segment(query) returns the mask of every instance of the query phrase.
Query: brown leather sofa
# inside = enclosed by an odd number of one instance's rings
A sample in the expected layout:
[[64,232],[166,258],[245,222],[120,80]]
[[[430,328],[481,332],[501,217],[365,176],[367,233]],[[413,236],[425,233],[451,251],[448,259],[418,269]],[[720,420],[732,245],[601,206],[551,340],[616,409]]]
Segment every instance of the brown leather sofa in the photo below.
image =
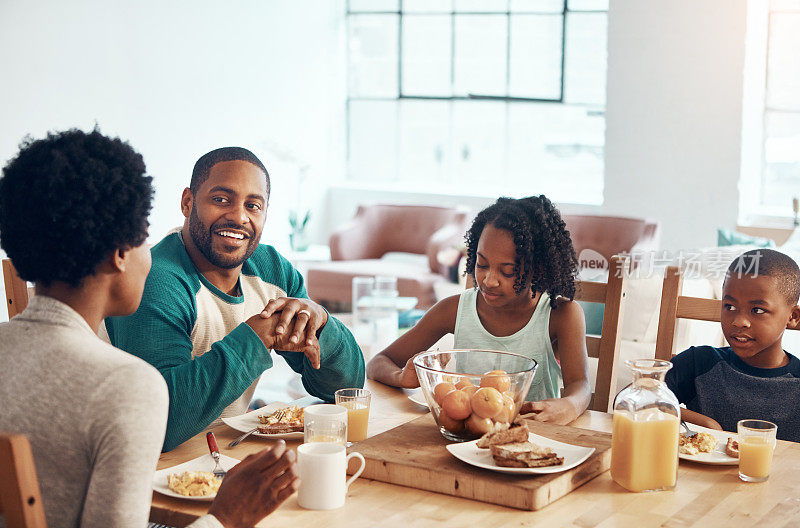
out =
[[[337,229],[330,237],[331,262],[312,264],[307,271],[307,289],[310,297],[319,302],[344,304],[350,303],[352,278],[358,276],[388,275],[397,277],[399,295],[418,297],[418,308],[428,308],[436,302],[433,285],[436,281],[445,281],[446,269],[437,261],[437,254],[443,249],[462,242],[467,228],[467,211],[454,208],[412,205],[381,205],[361,205],[351,221]],[[397,252],[424,255],[427,259],[402,260],[380,258],[391,252]]]
[[660,227],[658,222],[649,219],[592,215],[561,215],[570,234],[576,254],[579,258],[581,267],[587,267],[591,262],[592,253],[584,250],[591,250],[598,253],[604,258],[606,263],[610,261],[612,256],[619,253],[632,253],[658,250],[660,238]]

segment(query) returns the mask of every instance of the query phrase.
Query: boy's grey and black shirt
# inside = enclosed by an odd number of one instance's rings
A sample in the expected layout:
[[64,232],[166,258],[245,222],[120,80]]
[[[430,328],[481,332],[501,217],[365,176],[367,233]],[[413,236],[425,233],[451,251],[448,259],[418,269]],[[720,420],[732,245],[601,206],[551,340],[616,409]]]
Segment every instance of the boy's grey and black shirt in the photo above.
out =
[[690,348],[672,358],[673,367],[666,375],[667,385],[688,409],[713,418],[727,431],[735,432],[740,419],[762,419],[777,423],[777,438],[784,440],[800,442],[800,359],[790,354],[788,364],[780,368],[766,369],[752,367],[740,359],[730,347],[718,348],[706,346]]

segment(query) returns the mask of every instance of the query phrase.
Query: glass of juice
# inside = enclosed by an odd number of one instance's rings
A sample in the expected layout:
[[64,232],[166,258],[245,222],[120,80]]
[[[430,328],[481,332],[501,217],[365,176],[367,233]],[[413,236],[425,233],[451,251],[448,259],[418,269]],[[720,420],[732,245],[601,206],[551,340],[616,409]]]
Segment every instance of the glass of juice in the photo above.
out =
[[304,409],[304,443],[321,442],[330,442],[345,445],[347,436],[347,412],[339,406],[330,404],[311,405]]
[[346,388],[335,391],[335,401],[336,405],[347,408],[347,427],[348,431],[347,438],[347,442],[357,442],[366,439],[367,433],[371,395],[369,390],[358,388]]
[[747,419],[739,421],[737,425],[739,446],[739,478],[746,482],[765,482],[769,476],[776,440],[777,427],[774,423],[762,420]]

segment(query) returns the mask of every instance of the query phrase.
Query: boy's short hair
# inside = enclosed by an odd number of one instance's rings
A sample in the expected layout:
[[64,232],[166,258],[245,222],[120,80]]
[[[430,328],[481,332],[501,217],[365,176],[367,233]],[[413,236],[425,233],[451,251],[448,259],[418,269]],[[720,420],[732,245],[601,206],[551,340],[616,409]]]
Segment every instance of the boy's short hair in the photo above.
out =
[[12,261],[21,279],[46,285],[59,280],[76,288],[85,277],[94,274],[98,265],[114,250],[137,247],[146,241],[149,224],[147,220],[153,197],[152,177],[146,175],[143,157],[121,139],[105,137],[96,129],[89,133],[74,129],[52,134],[41,140],[24,139],[20,146],[20,152],[5,166],[0,183],[0,244]]
[[729,266],[726,277],[737,277],[748,276],[753,277],[761,275],[776,277],[779,293],[784,296],[790,305],[796,305],[800,297],[800,269],[795,261],[787,255],[775,250],[762,248],[748,251],[736,258]]
[[268,196],[271,188],[269,174],[266,168],[259,158],[253,153],[247,149],[240,147],[224,147],[213,150],[200,157],[195,164],[193,170],[190,183],[190,191],[195,197],[201,186],[208,178],[212,167],[219,163],[229,161],[245,161],[254,165],[263,171],[266,178]]

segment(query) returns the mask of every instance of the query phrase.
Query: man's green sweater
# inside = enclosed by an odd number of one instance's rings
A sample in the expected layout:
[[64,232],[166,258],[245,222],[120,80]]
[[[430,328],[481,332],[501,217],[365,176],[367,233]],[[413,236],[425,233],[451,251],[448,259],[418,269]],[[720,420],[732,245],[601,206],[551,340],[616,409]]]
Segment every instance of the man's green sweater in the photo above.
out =
[[[308,298],[301,274],[271,246],[261,245],[243,265],[239,283],[241,296],[229,296],[215,287],[193,266],[179,232],[168,235],[152,249],[152,268],[147,278],[140,307],[132,316],[106,318],[106,327],[112,344],[149,362],[159,370],[166,380],[170,397],[169,414],[164,449],[168,451],[200,432],[222,416],[233,416],[245,413],[260,375],[274,364],[270,352],[245,320],[261,311],[268,301],[282,296]],[[316,371],[302,353],[276,351],[302,378],[303,385],[309,393],[330,402],[336,389],[347,387],[363,387],[365,376],[364,358],[352,335],[340,321],[331,316],[320,333],[321,367]]]

